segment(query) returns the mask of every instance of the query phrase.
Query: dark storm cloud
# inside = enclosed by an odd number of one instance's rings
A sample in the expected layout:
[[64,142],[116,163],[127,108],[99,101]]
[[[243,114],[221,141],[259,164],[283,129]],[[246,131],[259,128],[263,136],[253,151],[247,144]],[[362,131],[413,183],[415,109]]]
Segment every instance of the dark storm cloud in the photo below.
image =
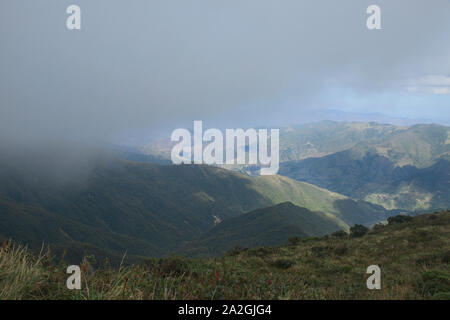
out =
[[[107,141],[129,130],[168,125],[198,119],[219,119],[231,122],[258,120],[269,122],[273,118],[279,117],[292,122],[297,109],[329,107],[323,93],[332,88],[349,88],[363,95],[392,90],[401,90],[427,76],[446,77],[450,74],[450,2],[444,0],[426,1],[294,0],[201,0],[185,1],[103,0],[91,1],[3,0],[0,5],[0,142],[15,145],[75,142],[79,143]],[[76,3],[82,9],[82,30],[69,32],[65,26],[67,5]],[[369,31],[366,27],[366,8],[371,4],[380,5],[382,12],[382,30]]]

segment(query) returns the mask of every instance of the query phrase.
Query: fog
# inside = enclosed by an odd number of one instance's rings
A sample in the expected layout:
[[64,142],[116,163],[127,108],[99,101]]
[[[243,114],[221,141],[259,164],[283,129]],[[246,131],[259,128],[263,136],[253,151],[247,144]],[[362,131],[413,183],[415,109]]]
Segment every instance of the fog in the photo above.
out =
[[[10,149],[43,147],[49,145],[94,145],[114,142],[126,135],[143,131],[156,133],[163,129],[191,125],[193,120],[203,120],[215,125],[239,127],[301,121],[301,115],[331,108],[361,112],[365,110],[409,117],[449,117],[450,35],[450,3],[446,0],[424,1],[300,0],[194,0],[190,1],[174,0],[95,0],[60,1],[40,0],[1,0],[0,8],[0,144]],[[66,7],[75,3],[81,7],[81,30],[67,30],[66,25]],[[381,7],[381,30],[368,30],[366,8],[374,3]]]

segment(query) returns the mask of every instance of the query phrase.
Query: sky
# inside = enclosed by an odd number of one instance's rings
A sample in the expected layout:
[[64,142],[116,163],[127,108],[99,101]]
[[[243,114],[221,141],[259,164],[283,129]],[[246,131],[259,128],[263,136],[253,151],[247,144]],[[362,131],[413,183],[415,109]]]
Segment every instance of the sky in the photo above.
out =
[[[409,0],[309,0],[132,0],[1,0],[0,8],[0,144],[14,146],[37,146],[50,143],[106,143],[130,133],[191,126],[194,120],[202,120],[213,126],[226,126],[232,128],[302,122],[329,109],[360,113],[379,113],[394,117],[421,119],[448,124],[450,120],[450,0],[421,1]],[[81,7],[81,30],[67,30],[66,25],[66,8],[73,3]],[[368,30],[366,8],[373,3],[381,8],[381,30]]]

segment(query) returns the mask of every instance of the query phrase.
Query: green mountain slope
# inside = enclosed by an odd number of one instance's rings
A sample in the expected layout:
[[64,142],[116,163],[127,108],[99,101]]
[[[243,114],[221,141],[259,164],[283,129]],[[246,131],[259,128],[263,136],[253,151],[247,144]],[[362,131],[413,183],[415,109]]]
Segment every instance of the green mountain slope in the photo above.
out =
[[[341,141],[348,141],[350,136],[356,138],[346,145],[351,148],[315,158],[308,158],[298,161],[289,161],[281,163],[279,174],[301,181],[305,181],[341,194],[375,203],[383,206],[387,209],[400,209],[412,211],[446,208],[450,206],[450,128],[438,125],[417,125],[405,128],[372,124],[361,125],[357,123],[335,124],[339,129],[337,135],[348,134]],[[328,133],[333,123],[327,125],[323,124],[310,125],[316,130],[325,126],[324,132]],[[366,135],[361,134],[357,135],[352,134],[359,127]],[[368,135],[369,130],[373,130],[379,134]],[[291,144],[295,144],[294,140],[288,140]],[[336,146],[345,147],[344,143]]]
[[[136,255],[144,255],[149,254],[156,255],[160,255],[164,252],[153,243],[144,239],[104,229],[98,226],[94,227],[81,223],[74,219],[67,218],[60,214],[56,214],[45,210],[37,206],[22,205],[15,203],[0,200],[0,234],[3,239],[14,239],[28,245],[34,249],[50,244],[54,250],[60,253],[64,250],[68,251],[70,256],[73,250],[77,251],[81,248],[91,251],[97,248],[97,251],[102,251],[104,256],[108,255],[109,257],[118,256],[124,253],[132,248],[132,252]],[[76,255],[78,257],[84,254],[83,250]]]
[[274,175],[272,176],[259,176],[252,179],[252,188],[256,190],[267,198],[271,200],[272,204],[276,204],[289,201],[298,206],[306,208],[312,211],[325,213],[330,218],[343,228],[347,230],[348,224],[343,220],[336,218],[337,215],[341,213],[336,207],[335,204],[337,200],[349,199],[344,196],[313,185],[305,182],[298,181],[278,175]]
[[289,161],[297,161],[309,158],[316,158],[351,149],[354,157],[363,157],[368,151],[385,157],[398,166],[411,165],[420,168],[431,166],[440,159],[450,157],[450,127],[438,125],[416,125],[409,127],[401,127],[390,125],[374,123],[346,122],[323,121],[321,122],[284,128],[280,134],[280,157],[282,162]]
[[[3,236],[19,240],[24,239],[28,240],[33,233],[17,231],[32,228],[36,223],[36,219],[51,219],[54,223],[44,222],[54,230],[63,229],[72,240],[98,244],[92,238],[104,237],[103,233],[118,234],[134,239],[140,239],[151,244],[143,250],[138,249],[139,242],[130,241],[125,245],[130,253],[150,255],[156,255],[175,248],[179,242],[208,230],[214,223],[214,215],[223,219],[259,207],[272,204],[269,200],[247,186],[249,181],[227,171],[203,166],[163,166],[125,161],[112,161],[98,164],[89,174],[88,178],[82,182],[58,185],[47,179],[37,175],[33,176],[28,173],[24,177],[19,170],[2,170],[0,193],[1,200],[8,203],[10,210],[1,210]],[[18,212],[23,212],[23,207],[27,207],[30,215],[17,219]],[[36,241],[47,240],[45,232],[36,234]],[[94,228],[104,233],[93,232]],[[68,225],[74,225],[69,230]],[[107,244],[107,248],[114,247]],[[39,232],[42,228],[36,227]],[[41,212],[40,218],[36,217]]]
[[311,212],[310,210],[296,206],[289,202],[285,202],[272,207],[265,208],[252,211],[234,218],[228,219],[220,223],[202,236],[197,240],[186,244],[181,252],[190,255],[195,255],[216,256],[224,253],[224,252],[237,246],[242,247],[249,247],[279,245],[286,243],[289,237],[296,236],[302,237],[315,236],[320,236],[342,229],[335,221],[324,214]]
[[298,180],[306,181],[327,189],[355,198],[363,199],[383,206],[388,209],[398,208],[411,211],[416,210],[436,209],[450,207],[450,162],[442,159],[431,166],[426,168],[418,168],[411,166],[398,167],[387,158],[378,154],[368,152],[362,157],[355,157],[353,151],[349,150],[333,154],[325,157],[314,159],[308,159],[298,162],[289,162],[282,164],[279,173]]
[[[450,160],[450,128],[445,126],[437,125],[416,125],[397,132],[391,137],[386,138],[380,143],[376,144],[375,149],[377,153],[388,158],[398,166],[403,166],[410,165],[419,168],[423,168],[431,166],[441,159],[445,159]],[[359,148],[364,150],[364,146],[359,146]]]
[[386,219],[391,214],[385,210],[378,210],[375,215],[356,202],[353,212],[340,210],[335,201],[347,198],[308,184],[277,176],[256,178],[210,166],[192,165],[168,166],[111,159],[99,161],[79,180],[56,182],[51,179],[41,170],[25,170],[12,164],[0,166],[0,198],[2,206],[0,213],[0,236],[37,245],[44,241],[53,243],[76,244],[77,248],[81,243],[122,254],[125,250],[130,254],[137,255],[158,256],[166,254],[174,250],[185,241],[191,240],[208,231],[219,221],[234,217],[249,211],[288,201],[315,211],[323,211],[344,229],[348,229],[348,216],[355,214],[365,221],[366,212],[374,222]]
[[404,128],[391,125],[373,123],[351,122],[322,121],[314,123],[298,125],[282,129],[280,133],[280,159],[282,162],[289,161],[297,161],[313,157],[320,157],[353,148],[362,142],[366,144],[376,144],[395,134],[404,130]]
[[[44,256],[38,259],[22,248],[6,243],[0,247],[0,273],[2,277],[0,284],[0,299],[65,299],[69,300],[80,299],[138,299],[188,299],[230,299],[294,299],[340,299],[344,300],[373,299],[450,299],[450,211],[413,217],[410,221],[392,221],[388,225],[375,227],[362,237],[343,237],[329,236],[301,239],[279,247],[262,247],[228,252],[225,256],[206,259],[186,259],[179,257],[169,257],[165,259],[150,259],[114,270],[107,266],[89,271],[90,261],[81,262],[83,282],[81,290],[67,290],[65,284],[67,278],[66,265],[48,263]],[[366,272],[369,265],[378,265],[381,269],[381,290],[368,290],[366,284],[369,276]]]
[[[280,150],[281,168],[279,173],[299,181],[304,181],[335,192],[383,206],[386,209],[416,211],[446,208],[450,206],[449,169],[446,161],[450,161],[450,127],[433,124],[422,124],[410,126],[398,126],[376,123],[323,121],[321,122],[298,125],[282,128],[280,132]],[[161,141],[144,147],[146,153],[164,151],[166,155],[171,146],[168,142]],[[224,167],[254,175],[258,174],[259,166],[235,166]],[[335,208],[313,208],[314,204],[295,203],[302,206],[331,213]],[[291,200],[284,197],[284,201]]]

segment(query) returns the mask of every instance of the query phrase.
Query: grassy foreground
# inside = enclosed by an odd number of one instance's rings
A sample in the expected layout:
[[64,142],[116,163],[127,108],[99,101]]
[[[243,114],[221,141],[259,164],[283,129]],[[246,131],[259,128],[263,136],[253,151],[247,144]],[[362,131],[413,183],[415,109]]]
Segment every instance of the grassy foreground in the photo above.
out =
[[[82,290],[70,290],[66,289],[66,266],[63,260],[56,262],[49,252],[33,256],[27,249],[5,241],[0,250],[0,299],[450,299],[450,211],[418,216],[408,221],[391,222],[385,226],[376,226],[363,236],[354,238],[341,233],[320,238],[292,239],[285,246],[248,249],[236,249],[217,259],[190,259],[173,256],[163,259],[146,259],[135,265],[112,268],[106,260],[102,268],[94,269],[91,265],[94,257],[85,257],[80,264],[82,271]],[[381,290],[368,290],[365,282],[369,276],[366,272],[367,267],[374,264],[381,267]]]

